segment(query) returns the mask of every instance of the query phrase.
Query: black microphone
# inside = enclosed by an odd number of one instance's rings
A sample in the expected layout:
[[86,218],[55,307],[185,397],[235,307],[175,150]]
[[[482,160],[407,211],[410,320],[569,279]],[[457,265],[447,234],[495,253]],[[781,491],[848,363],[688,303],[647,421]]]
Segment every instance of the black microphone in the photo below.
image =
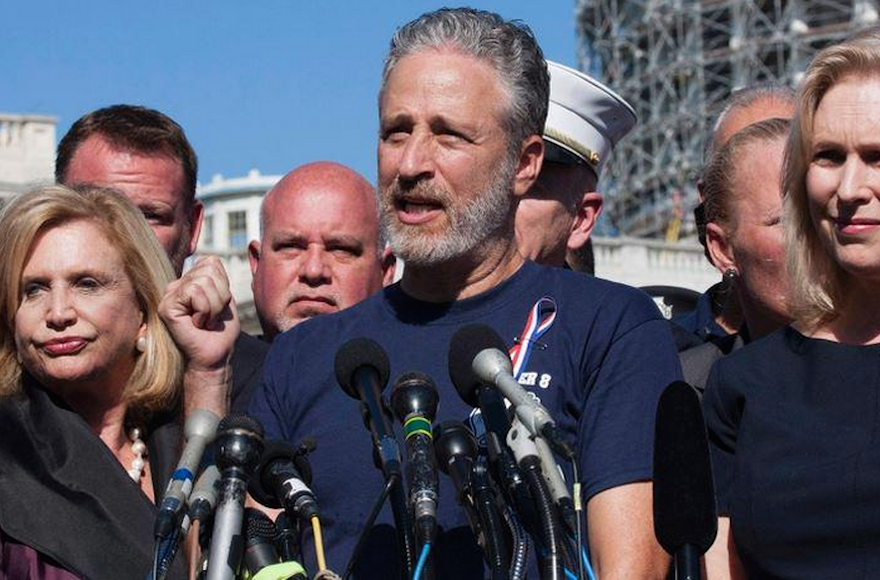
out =
[[184,426],[184,435],[186,443],[177,466],[167,487],[163,498],[159,506],[153,534],[159,539],[164,539],[181,525],[181,520],[200,462],[206,446],[214,438],[220,418],[212,412],[204,409],[196,409],[186,419]]
[[492,580],[501,580],[508,577],[504,564],[507,551],[502,536],[501,516],[498,511],[485,462],[478,457],[478,444],[473,434],[464,424],[454,421],[446,421],[438,424],[434,447],[440,469],[452,478],[457,492],[459,502],[464,509],[471,528],[483,547],[486,559],[490,567]]
[[438,407],[439,397],[434,383],[427,375],[420,373],[408,373],[398,378],[394,385],[391,396],[391,406],[397,418],[403,424],[408,455],[408,479],[410,496],[417,532],[422,543],[432,542],[436,529],[436,519],[438,496],[438,478],[432,443],[433,434],[432,425]]
[[481,410],[482,420],[488,432],[496,433],[500,440],[504,441],[510,428],[510,420],[499,390],[476,374],[473,369],[473,361],[476,354],[485,348],[496,348],[502,351],[506,350],[504,342],[493,330],[490,334],[486,332],[487,327],[483,325],[468,325],[458,330],[450,341],[448,353],[448,367],[450,378],[460,397],[466,404]]
[[245,415],[231,415],[224,418],[219,425],[216,440],[215,462],[221,474],[221,479],[218,504],[216,509],[208,565],[207,580],[232,580],[237,572],[243,551],[242,528],[247,482],[260,458],[263,446],[263,431],[261,425],[254,419]]
[[297,520],[295,518],[292,523],[286,511],[282,511],[277,517],[275,521],[276,530],[275,541],[276,547],[283,561],[293,561],[300,559],[300,542],[299,538],[301,529]]
[[280,559],[275,546],[274,540],[276,533],[275,525],[268,516],[258,509],[246,508],[244,517],[245,545],[243,560],[245,570],[252,576],[264,568],[279,563]]
[[404,578],[412,577],[415,560],[415,550],[406,502],[406,496],[401,476],[401,461],[399,448],[380,394],[387,384],[390,372],[390,364],[383,348],[376,341],[366,338],[357,338],[348,341],[340,347],[335,357],[334,368],[338,383],[348,395],[362,402],[362,410],[369,428],[385,481],[395,480],[389,494],[401,555],[401,567]]
[[346,342],[336,354],[334,367],[337,380],[342,389],[351,397],[362,401],[375,448],[378,450],[381,469],[387,481],[391,474],[400,475],[400,452],[386,414],[381,394],[387,383],[390,372],[390,366],[386,353],[378,343],[368,338],[358,338]]
[[445,474],[450,476],[456,489],[458,502],[464,505],[469,504],[473,488],[472,474],[474,463],[478,454],[478,445],[473,433],[463,424],[456,421],[444,421],[437,426],[434,447],[439,469]]
[[307,574],[301,565],[292,559],[288,560],[280,558],[276,548],[275,539],[278,533],[275,524],[262,511],[248,507],[245,512],[245,547],[243,560],[244,569],[241,576],[253,580],[307,580]]
[[658,402],[655,429],[653,484],[654,531],[660,545],[675,558],[676,579],[693,580],[700,578],[699,557],[707,551],[714,541],[717,533],[717,518],[706,426],[697,394],[686,382],[676,381],[665,389]]
[[250,493],[259,503],[272,508],[283,508],[292,517],[300,518],[303,522],[309,522],[313,516],[319,515],[318,505],[314,494],[309,487],[311,480],[311,469],[303,449],[297,450],[285,441],[275,440],[267,442],[255,472],[255,476],[250,479],[248,487]]

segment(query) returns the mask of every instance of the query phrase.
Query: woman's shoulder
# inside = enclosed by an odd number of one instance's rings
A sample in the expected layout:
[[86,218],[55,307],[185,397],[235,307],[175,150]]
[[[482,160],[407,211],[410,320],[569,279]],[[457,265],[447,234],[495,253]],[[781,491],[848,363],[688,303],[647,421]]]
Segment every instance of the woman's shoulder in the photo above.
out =
[[754,387],[763,391],[767,384],[778,384],[786,382],[799,375],[806,366],[806,360],[802,343],[805,337],[790,327],[784,327],[760,339],[750,342],[715,361],[707,383],[719,383],[726,390],[732,389],[740,394],[745,394]]
[[723,365],[729,369],[744,367],[750,368],[777,367],[781,358],[795,357],[800,356],[798,344],[804,337],[790,326],[786,326],[762,338],[746,343],[740,348],[735,349],[721,359],[718,364]]

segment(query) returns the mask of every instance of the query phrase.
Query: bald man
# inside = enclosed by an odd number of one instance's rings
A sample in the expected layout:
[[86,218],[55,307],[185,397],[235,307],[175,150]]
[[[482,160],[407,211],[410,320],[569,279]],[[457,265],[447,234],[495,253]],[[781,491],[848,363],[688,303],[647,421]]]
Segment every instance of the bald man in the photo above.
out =
[[252,286],[255,304],[265,338],[269,340],[309,318],[322,314],[336,312],[357,303],[393,280],[395,259],[391,253],[384,251],[384,241],[380,238],[375,190],[369,182],[356,172],[338,163],[322,161],[303,165],[284,176],[264,198],[261,211],[261,240],[249,243],[249,259],[253,277]]

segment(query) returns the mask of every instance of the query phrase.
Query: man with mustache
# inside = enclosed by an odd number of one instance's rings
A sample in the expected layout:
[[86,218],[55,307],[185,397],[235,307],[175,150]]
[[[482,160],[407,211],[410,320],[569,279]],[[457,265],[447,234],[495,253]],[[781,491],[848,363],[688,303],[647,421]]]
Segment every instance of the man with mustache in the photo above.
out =
[[[549,83],[546,63],[530,29],[492,13],[464,8],[430,12],[397,29],[385,64],[379,102],[378,179],[382,228],[395,254],[406,263],[402,280],[343,312],[307,321],[275,339],[267,361],[263,387],[256,392],[250,411],[263,422],[267,435],[297,442],[306,436],[317,440],[317,450],[310,455],[314,489],[327,522],[324,535],[330,569],[344,569],[383,482],[373,465],[373,450],[356,404],[339,388],[333,375],[334,357],[342,344],[358,336],[380,343],[389,357],[391,381],[412,370],[424,373],[436,381],[440,404],[435,421],[468,419],[475,428],[481,423],[452,386],[447,355],[453,335],[463,326],[477,322],[493,327],[510,349],[518,382],[547,407],[576,449],[576,458],[587,514],[590,556],[598,578],[665,578],[669,559],[653,538],[651,485],[654,413],[661,390],[681,375],[669,330],[652,301],[634,289],[559,268],[544,267],[524,260],[515,245],[514,220],[518,200],[533,186],[541,168],[545,148],[541,135],[547,114]],[[441,476],[437,519],[440,531],[430,549],[438,578],[486,578],[481,554],[449,478]],[[399,572],[395,534],[386,505],[354,566],[354,578],[396,578]],[[305,546],[306,564],[313,550]]]
[[249,242],[249,257],[253,280],[254,301],[265,339],[269,341],[303,321],[321,314],[336,312],[357,303],[378,290],[394,276],[395,259],[391,253],[384,251],[384,242],[380,236],[374,187],[361,175],[338,163],[323,161],[306,164],[288,173],[267,194],[261,206],[261,240]]

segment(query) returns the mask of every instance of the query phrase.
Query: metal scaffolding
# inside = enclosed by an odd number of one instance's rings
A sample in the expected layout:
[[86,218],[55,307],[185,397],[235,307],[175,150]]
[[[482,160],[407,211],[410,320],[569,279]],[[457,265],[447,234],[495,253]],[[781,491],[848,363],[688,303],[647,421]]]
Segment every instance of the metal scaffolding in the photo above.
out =
[[822,48],[878,21],[877,0],[576,0],[580,69],[602,80],[631,103],[638,113],[639,125],[616,148],[602,183],[610,232],[645,237],[676,237],[694,232],[691,211],[697,200],[695,182],[703,162],[704,142],[724,100],[736,89],[767,81],[795,86],[813,55]]

